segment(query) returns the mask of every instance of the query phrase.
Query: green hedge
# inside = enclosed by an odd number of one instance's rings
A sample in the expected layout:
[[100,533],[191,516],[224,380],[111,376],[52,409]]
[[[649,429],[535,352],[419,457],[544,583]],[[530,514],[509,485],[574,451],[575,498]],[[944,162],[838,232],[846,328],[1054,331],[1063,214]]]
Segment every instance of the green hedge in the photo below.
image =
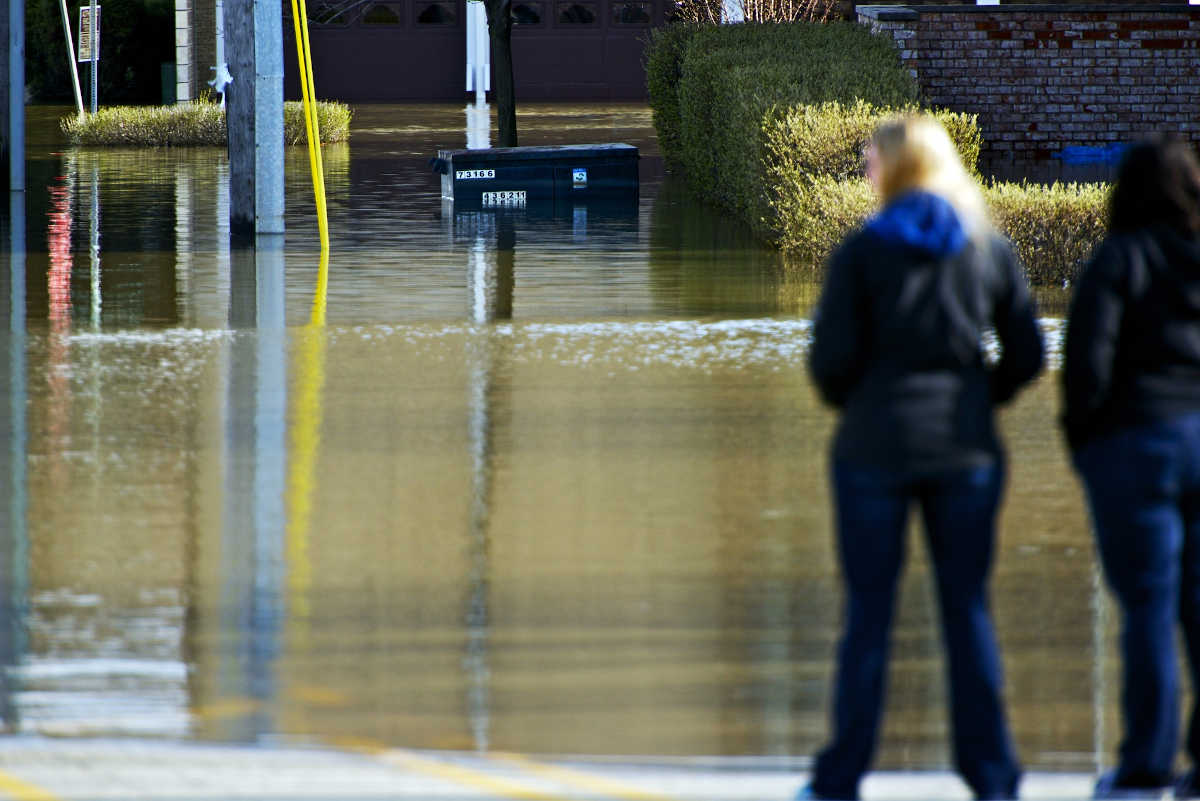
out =
[[[1071,284],[1104,233],[1107,217],[1108,185],[1092,183],[1039,185],[998,182],[982,188],[996,229],[1011,240],[1026,270],[1031,284],[1058,287]],[[840,179],[816,174],[806,180],[788,185],[780,194],[778,212],[781,225],[777,241],[789,264],[809,271],[820,265],[847,234],[857,227],[877,208],[877,201],[869,182],[863,178]]]
[[769,135],[792,108],[838,101],[850,105],[863,98],[879,106],[912,106],[916,97],[916,83],[901,65],[891,40],[875,36],[861,26],[845,23],[750,23],[730,26],[672,25],[652,33],[646,56],[647,84],[661,151],[670,165],[685,170],[691,186],[703,198],[731,211],[768,235],[774,228],[766,156]]
[[[880,120],[897,113],[918,110],[915,83],[901,66],[893,43],[856,25],[795,23],[724,26],[672,25],[652,33],[646,55],[648,87],[660,149],[669,166],[685,171],[690,187],[703,199],[731,211],[782,250],[788,262],[811,267],[821,263],[836,244],[877,206],[873,191],[863,177],[863,148]],[[984,189],[996,227],[1013,241],[1033,284],[1061,285],[1071,281],[1105,230],[1107,187],[1100,184],[995,184]],[[974,115],[932,111],[949,133],[967,167],[975,173],[983,141]]]
[[[95,113],[63,118],[60,125],[71,144],[90,146],[221,146],[226,144],[225,112],[218,104],[202,101],[169,106],[118,106],[102,108]],[[327,101],[317,101],[317,117],[322,143],[348,141],[351,112],[346,104]],[[287,145],[307,143],[307,133],[301,102],[284,102],[284,135]]]
[[773,107],[838,100],[849,103],[859,98],[881,105],[902,105],[916,101],[916,81],[902,68],[893,43],[853,23],[748,23],[717,26],[677,24],[652,31],[646,53],[647,87],[662,154],[673,165],[687,165],[688,161],[713,159],[703,141],[708,123],[723,121],[727,111],[742,117],[763,114]]
[[1026,183],[998,183],[985,188],[985,193],[996,227],[1012,241],[1024,265],[1031,283],[1038,285],[1063,286],[1073,282],[1091,253],[1104,236],[1108,218],[1109,185],[1099,183],[1055,183],[1050,186]]
[[[861,100],[847,106],[836,102],[815,105],[795,106],[776,112],[763,123],[763,190],[769,210],[748,220],[786,252],[801,259],[821,260],[846,231],[863,218],[875,203],[873,192],[864,178],[864,148],[878,124],[899,110],[874,106]],[[975,170],[983,140],[974,115],[937,111],[934,115],[948,131],[967,169]],[[916,105],[903,107],[898,111],[915,112]]]

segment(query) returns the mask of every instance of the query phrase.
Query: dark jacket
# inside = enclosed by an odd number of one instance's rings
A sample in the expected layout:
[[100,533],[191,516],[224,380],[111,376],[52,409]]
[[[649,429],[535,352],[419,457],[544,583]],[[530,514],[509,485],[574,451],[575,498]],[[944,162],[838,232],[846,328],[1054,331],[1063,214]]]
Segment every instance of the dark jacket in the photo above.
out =
[[[894,201],[842,244],[832,257],[814,323],[808,368],[823,397],[843,412],[834,447],[835,460],[887,469],[913,476],[994,463],[1001,451],[993,420],[993,406],[1008,400],[1040,371],[1043,349],[1034,306],[1017,260],[1007,241],[994,234],[969,240],[953,208],[943,198],[924,192],[909,192]],[[993,326],[1002,349],[998,362],[985,358],[984,331]]]
[[1064,425],[1070,446],[1075,451],[1091,440],[1122,428],[1157,421],[1200,410],[1200,239],[1184,236],[1165,226],[1108,236],[1081,274],[1071,306],[1064,358]]

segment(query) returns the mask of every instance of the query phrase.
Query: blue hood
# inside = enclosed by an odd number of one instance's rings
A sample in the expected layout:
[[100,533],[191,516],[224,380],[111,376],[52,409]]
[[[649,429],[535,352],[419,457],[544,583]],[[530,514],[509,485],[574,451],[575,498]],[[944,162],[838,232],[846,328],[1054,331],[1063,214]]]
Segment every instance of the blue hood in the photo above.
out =
[[903,193],[867,222],[864,228],[888,242],[900,244],[931,257],[941,258],[955,254],[966,245],[968,238],[958,215],[954,208],[943,197],[927,192],[918,190]]

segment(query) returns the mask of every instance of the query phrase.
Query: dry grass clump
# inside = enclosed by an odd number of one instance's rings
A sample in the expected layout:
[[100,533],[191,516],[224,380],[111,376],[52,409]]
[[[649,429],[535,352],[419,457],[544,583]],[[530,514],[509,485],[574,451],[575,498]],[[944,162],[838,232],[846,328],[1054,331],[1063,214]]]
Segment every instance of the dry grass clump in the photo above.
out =
[[[168,106],[118,106],[103,108],[93,114],[66,117],[59,124],[71,144],[86,146],[223,146],[227,144],[225,112],[218,104],[202,101]],[[320,100],[316,105],[322,143],[348,141],[351,112],[346,104]],[[287,144],[302,144],[308,141],[302,106],[299,102],[285,102],[284,107],[284,137]]]

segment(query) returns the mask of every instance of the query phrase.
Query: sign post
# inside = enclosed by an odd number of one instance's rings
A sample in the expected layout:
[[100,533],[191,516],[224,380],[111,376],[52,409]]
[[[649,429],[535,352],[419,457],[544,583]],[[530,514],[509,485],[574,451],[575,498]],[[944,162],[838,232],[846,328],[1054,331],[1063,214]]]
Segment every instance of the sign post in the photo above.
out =
[[101,7],[93,0],[89,6],[81,6],[79,10],[79,34],[78,61],[90,63],[91,97],[91,113],[96,113],[98,104],[97,100],[98,92],[98,76],[100,17]]

